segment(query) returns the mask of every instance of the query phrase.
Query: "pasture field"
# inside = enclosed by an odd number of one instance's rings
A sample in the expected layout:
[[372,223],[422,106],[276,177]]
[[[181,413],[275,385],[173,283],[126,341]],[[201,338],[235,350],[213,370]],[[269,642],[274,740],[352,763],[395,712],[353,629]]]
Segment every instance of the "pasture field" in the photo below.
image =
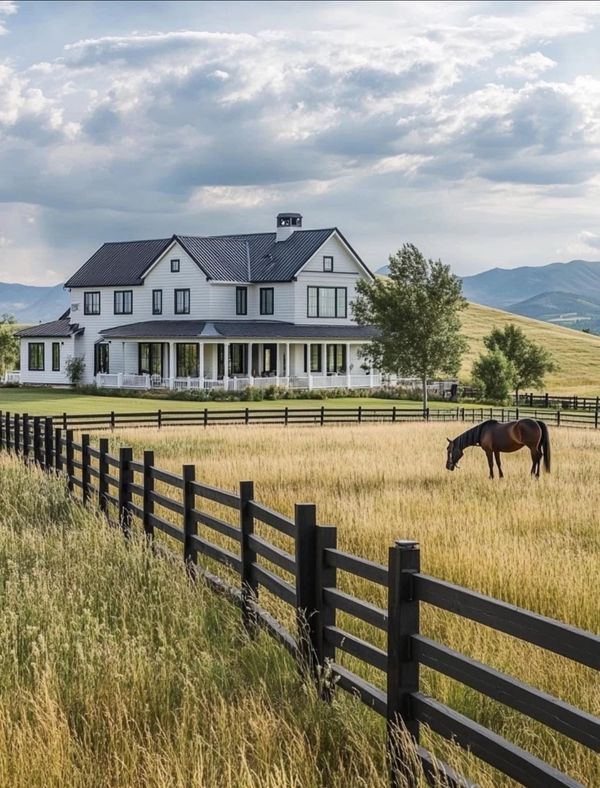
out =
[[[422,571],[593,632],[599,632],[598,578],[600,573],[600,435],[581,430],[552,430],[553,472],[536,482],[529,477],[530,458],[527,452],[503,456],[506,479],[489,482],[484,452],[476,448],[467,451],[459,471],[445,471],[445,437],[461,431],[457,424],[414,424],[275,428],[269,427],[217,428],[192,432],[132,430],[114,433],[113,444],[131,445],[138,457],[144,448],[154,448],[157,466],[180,473],[181,463],[196,463],[198,479],[234,491],[241,479],[254,479],[257,499],[280,512],[292,515],[294,501],[316,502],[319,522],[338,526],[338,543],[343,550],[386,564],[387,550],[396,538],[410,538],[421,542]],[[424,634],[594,714],[600,712],[600,685],[593,671],[531,645],[449,614],[422,606]],[[600,764],[590,751],[451,680],[423,668],[423,686],[433,696],[482,723],[588,785],[600,784]],[[511,783],[467,756],[458,755],[434,737],[436,753],[484,787]],[[342,574],[341,588],[385,607],[384,591],[366,582]],[[342,627],[383,647],[382,634],[342,614]],[[383,676],[342,656],[342,662],[380,685]],[[365,720],[365,731],[376,730],[377,723]]]

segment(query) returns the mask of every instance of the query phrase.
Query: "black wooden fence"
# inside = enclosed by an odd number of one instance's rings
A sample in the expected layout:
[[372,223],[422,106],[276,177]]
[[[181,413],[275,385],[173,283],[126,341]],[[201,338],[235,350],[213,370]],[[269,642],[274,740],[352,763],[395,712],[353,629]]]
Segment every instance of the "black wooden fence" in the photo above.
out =
[[[594,750],[600,749],[600,719],[424,636],[419,629],[420,605],[431,605],[518,638],[596,670],[600,670],[600,637],[420,572],[420,546],[412,541],[397,541],[389,550],[387,567],[337,549],[337,528],[318,525],[314,504],[296,504],[294,518],[287,517],[256,501],[253,482],[241,482],[237,495],[196,481],[194,465],[183,465],[181,476],[155,467],[153,451],[145,451],[142,459],[135,459],[130,448],[120,448],[117,456],[109,453],[109,440],[103,436],[95,446],[84,433],[76,443],[72,428],[64,432],[50,420],[16,415],[4,419],[0,447],[26,462],[63,475],[70,490],[87,505],[96,504],[130,538],[137,527],[157,550],[163,550],[165,541],[176,544],[191,576],[200,577],[241,607],[243,624],[251,631],[260,625],[295,657],[308,677],[316,679],[325,699],[331,695],[332,685],[322,683],[325,673],[333,679],[333,686],[352,694],[386,720],[392,785],[417,783],[396,730],[404,726],[414,738],[417,756],[432,783],[441,773],[451,786],[469,786],[470,782],[436,759],[419,744],[421,723],[446,739],[451,739],[514,780],[528,786],[575,786],[579,783],[506,739],[422,692],[419,677],[420,665],[438,671]],[[386,588],[387,604],[384,608],[340,590],[337,576],[340,571]],[[385,647],[360,638],[338,625],[337,611],[366,623],[383,633]],[[296,624],[292,632],[278,616],[266,611],[263,588],[293,609]],[[337,662],[342,651],[381,673],[380,687]],[[233,522],[208,511],[213,503],[235,517]],[[227,578],[215,574],[214,562],[228,568]],[[292,546],[287,550],[275,543],[284,540]],[[224,536],[233,547],[222,546]]]
[[[495,419],[502,422],[527,417],[544,420],[550,426],[565,426],[598,428],[600,423],[600,410],[571,412],[518,407],[506,408],[497,407],[409,408],[395,406],[340,408],[322,406],[315,408],[261,408],[217,409],[202,408],[197,410],[161,410],[142,412],[109,412],[102,414],[62,414],[49,416],[52,428],[60,427],[64,431],[70,429],[91,431],[133,427],[158,428],[180,426],[208,427],[218,425],[244,424],[249,425],[327,425],[347,423],[359,423],[432,421],[477,423],[486,419]],[[0,411],[0,433],[10,421],[12,414]]]
[[589,397],[574,395],[553,395],[547,394],[521,393],[518,397],[518,401],[514,404],[528,406],[532,408],[559,408],[565,410],[570,410],[597,411],[600,407],[600,397]]

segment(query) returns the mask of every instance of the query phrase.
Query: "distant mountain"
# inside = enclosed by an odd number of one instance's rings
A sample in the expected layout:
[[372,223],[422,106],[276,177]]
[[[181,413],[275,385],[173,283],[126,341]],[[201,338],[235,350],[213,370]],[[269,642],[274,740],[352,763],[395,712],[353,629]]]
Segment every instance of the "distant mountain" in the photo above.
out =
[[600,303],[600,262],[592,262],[581,260],[575,260],[565,263],[553,263],[538,267],[520,267],[512,269],[495,268],[475,275],[463,278],[463,293],[468,300],[495,307],[506,308],[543,294],[571,293]]
[[600,302],[571,293],[559,292],[548,292],[529,298],[507,307],[506,311],[541,320],[556,322],[568,322],[581,315],[600,318]]
[[0,283],[0,314],[5,313],[13,315],[19,323],[34,323],[50,321],[59,317],[69,307],[69,293],[63,289],[62,284],[49,287],[42,287],[11,283]]

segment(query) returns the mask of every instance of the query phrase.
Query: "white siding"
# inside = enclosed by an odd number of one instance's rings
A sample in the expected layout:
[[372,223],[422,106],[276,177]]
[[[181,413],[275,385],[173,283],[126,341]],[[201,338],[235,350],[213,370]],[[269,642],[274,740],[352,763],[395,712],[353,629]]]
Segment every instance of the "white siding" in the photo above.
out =
[[[25,338],[21,340],[20,349],[20,377],[21,383],[59,385],[69,384],[69,380],[65,374],[65,362],[67,358],[74,355],[73,344],[73,338],[43,338]],[[29,343],[44,343],[44,371],[33,371],[28,369],[29,353]],[[52,371],[52,343],[57,341],[60,345],[60,372]]]
[[[236,315],[236,285],[211,283],[210,310],[210,319],[215,321],[222,320],[273,320],[293,322],[295,314],[294,295],[294,283],[281,283],[247,284],[247,316]],[[263,286],[273,288],[274,294],[274,315],[260,315],[260,290]],[[241,282],[239,286],[245,286]]]

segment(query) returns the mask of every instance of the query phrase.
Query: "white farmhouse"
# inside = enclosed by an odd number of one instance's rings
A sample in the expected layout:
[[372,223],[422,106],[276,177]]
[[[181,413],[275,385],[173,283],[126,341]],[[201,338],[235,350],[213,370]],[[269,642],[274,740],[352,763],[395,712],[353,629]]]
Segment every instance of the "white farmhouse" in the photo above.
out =
[[372,279],[373,275],[337,228],[304,230],[300,213],[279,213],[275,232],[210,237],[177,235],[157,240],[105,243],[65,284],[71,295],[71,307],[59,320],[21,330],[21,384],[66,385],[65,362],[69,357],[82,356],[85,362],[84,382],[106,387],[226,388],[277,385],[297,388],[368,387],[380,384],[380,376],[367,368],[358,351],[372,335],[372,329],[355,324],[350,307],[359,278]]

